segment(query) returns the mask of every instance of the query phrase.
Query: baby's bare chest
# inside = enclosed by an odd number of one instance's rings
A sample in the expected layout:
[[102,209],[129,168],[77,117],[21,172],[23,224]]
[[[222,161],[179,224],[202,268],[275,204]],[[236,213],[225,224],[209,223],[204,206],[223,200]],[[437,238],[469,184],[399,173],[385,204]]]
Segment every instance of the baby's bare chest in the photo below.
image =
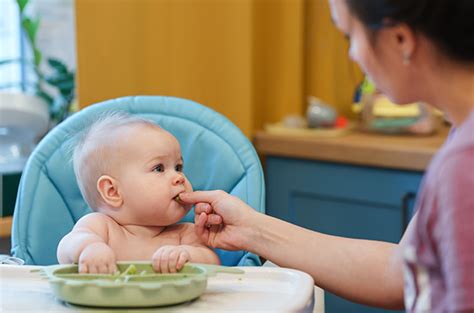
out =
[[117,261],[134,260],[150,260],[158,248],[168,245],[180,245],[180,233],[165,233],[150,239],[145,239],[141,237],[138,237],[128,233],[118,233],[109,235],[109,245],[115,253]]

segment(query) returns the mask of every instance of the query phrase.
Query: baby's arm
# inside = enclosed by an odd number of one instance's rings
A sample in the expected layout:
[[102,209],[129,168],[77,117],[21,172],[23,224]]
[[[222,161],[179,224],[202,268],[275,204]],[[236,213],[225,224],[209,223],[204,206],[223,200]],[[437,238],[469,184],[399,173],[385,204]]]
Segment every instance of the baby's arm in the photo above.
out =
[[116,271],[115,259],[115,255],[111,248],[107,245],[108,238],[107,223],[108,225],[107,217],[99,213],[92,213],[85,216],[78,221],[71,232],[64,237],[59,243],[57,251],[57,256],[59,263],[79,263],[79,272],[84,273],[112,273]]
[[216,253],[202,242],[200,238],[195,235],[193,224],[189,224],[183,231],[180,237],[180,245],[173,246],[171,245],[160,247],[154,254],[152,260],[155,271],[166,273],[170,272],[172,273],[182,268],[186,262],[213,264],[220,265],[220,260]]

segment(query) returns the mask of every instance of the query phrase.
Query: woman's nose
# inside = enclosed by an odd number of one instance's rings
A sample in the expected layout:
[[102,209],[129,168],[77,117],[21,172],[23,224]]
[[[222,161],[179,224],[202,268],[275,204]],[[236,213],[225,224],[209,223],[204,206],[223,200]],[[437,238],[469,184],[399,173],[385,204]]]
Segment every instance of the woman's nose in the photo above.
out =
[[182,173],[178,173],[173,179],[173,184],[176,185],[184,184],[185,180],[185,178],[183,174]]

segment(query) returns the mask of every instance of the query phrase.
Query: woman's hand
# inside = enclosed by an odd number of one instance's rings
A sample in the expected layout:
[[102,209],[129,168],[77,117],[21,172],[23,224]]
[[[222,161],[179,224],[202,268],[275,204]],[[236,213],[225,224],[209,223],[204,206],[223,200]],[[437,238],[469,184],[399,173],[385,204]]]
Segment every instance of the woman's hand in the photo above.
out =
[[196,204],[195,209],[195,225],[196,233],[208,246],[230,250],[247,250],[247,244],[250,240],[253,231],[255,231],[254,225],[259,214],[245,203],[238,198],[223,191],[217,190],[215,191],[201,191],[180,194],[180,198],[182,202]]

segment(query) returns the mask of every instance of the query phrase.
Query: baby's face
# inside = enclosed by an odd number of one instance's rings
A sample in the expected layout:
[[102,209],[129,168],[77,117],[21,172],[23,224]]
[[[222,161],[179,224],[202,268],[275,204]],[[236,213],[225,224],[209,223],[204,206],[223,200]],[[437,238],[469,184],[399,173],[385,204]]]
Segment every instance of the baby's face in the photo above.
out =
[[146,126],[135,126],[124,130],[124,134],[121,138],[119,154],[120,161],[115,163],[117,175],[124,204],[125,214],[134,221],[129,222],[141,225],[165,226],[173,224],[182,219],[190,209],[191,206],[181,204],[175,199],[180,193],[192,191],[192,186],[183,173],[183,161],[179,144],[176,138],[169,133],[163,130]]

